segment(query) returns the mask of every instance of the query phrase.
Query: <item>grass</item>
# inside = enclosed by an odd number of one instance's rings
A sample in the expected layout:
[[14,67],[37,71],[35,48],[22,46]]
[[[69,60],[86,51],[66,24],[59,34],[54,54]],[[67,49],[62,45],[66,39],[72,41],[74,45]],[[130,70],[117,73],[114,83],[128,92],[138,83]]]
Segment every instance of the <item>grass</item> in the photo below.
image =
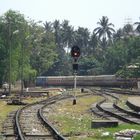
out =
[[47,99],[47,97],[37,97],[39,98],[35,97],[33,98],[29,97],[25,99],[24,98],[23,102],[28,103],[32,103],[43,100]]
[[[7,105],[7,102],[3,100],[0,100],[0,140],[2,139],[1,133],[2,131],[2,127],[4,122],[6,118],[10,112],[18,110],[18,109],[23,106],[19,105],[21,106],[15,105]],[[43,98],[45,97],[33,98],[30,97],[25,99],[24,98],[23,102],[30,103],[31,103],[38,101],[43,100],[47,97]],[[13,90],[12,88],[12,91],[16,91],[20,89],[19,88],[20,87],[16,87],[18,88]],[[9,98],[15,97],[15,96],[13,93]],[[38,90],[43,90],[40,88],[38,88]],[[50,93],[53,94],[53,92]]]
[[[69,140],[77,140],[81,139],[86,140],[112,140],[115,132],[119,132],[121,130],[129,129],[133,129],[140,130],[140,126],[136,125],[124,124],[122,124],[117,127],[112,128],[108,128],[92,129],[91,127],[91,123],[92,119],[90,115],[78,116],[76,117],[75,115],[65,114],[67,115],[52,116],[51,115],[53,121],[54,119],[56,124],[57,122],[57,129],[60,130],[63,135],[71,136]],[[109,136],[103,136],[101,135],[105,132],[109,132]],[[139,137],[140,139],[140,136],[138,136],[133,140],[138,140]],[[60,122],[62,123],[59,123]]]
[[2,130],[2,125],[4,121],[9,113],[18,109],[19,107],[20,106],[8,105],[7,104],[5,101],[0,101],[0,113],[1,111],[0,116],[0,133]]
[[[118,127],[112,128],[108,128],[92,129],[91,126],[91,121],[94,119],[100,119],[90,113],[89,110],[92,104],[102,99],[102,97],[98,96],[86,96],[88,97],[77,98],[77,103],[76,105],[72,105],[73,99],[70,99],[58,102],[56,105],[52,105],[53,113],[50,111],[48,118],[63,135],[67,135],[69,140],[112,140],[114,139],[113,136],[115,132],[119,132],[120,130],[131,129],[135,129],[140,130],[140,126],[136,125],[124,124],[119,125]],[[2,124],[9,112],[16,110],[20,107],[18,106],[7,105],[5,101],[0,101],[0,133],[2,129]],[[27,99],[23,101],[30,103],[35,102],[42,99],[43,98],[27,98]],[[105,132],[109,132],[109,136],[103,136],[101,135]],[[138,140],[140,139],[140,135],[137,135],[134,139],[134,140]],[[2,139],[1,137],[0,135],[0,139]]]
[[91,121],[93,118],[93,117],[88,111],[91,106],[91,104],[95,103],[97,100],[101,100],[101,97],[99,96],[87,96],[89,97],[79,98],[77,99],[77,103],[76,105],[72,105],[72,100],[63,101],[63,103],[57,103],[59,104],[55,106],[56,114],[54,113],[49,115],[49,120],[51,120],[51,122],[55,123],[55,126],[61,131],[63,135],[67,135],[72,137],[70,138],[74,138],[78,136],[78,140],[80,135],[81,136],[82,134],[82,139],[85,135],[87,138],[87,134],[91,137],[95,135],[92,130],[91,127]]
[[[2,100],[0,100],[0,133],[2,130],[2,125],[4,121],[9,113],[18,109],[23,106],[19,105],[21,106],[15,105],[7,105],[7,102]],[[28,103],[32,103],[37,101],[45,99],[46,98],[41,97],[39,98],[28,98],[22,101]]]
[[140,140],[140,135],[138,135],[133,139],[136,140]]
[[[140,130],[140,126],[139,125],[123,124],[122,124],[117,127],[113,128],[109,128],[93,129],[91,127],[91,122],[93,119],[97,119],[96,117],[91,115],[88,111],[88,110],[94,102],[101,100],[101,97],[97,96],[87,96],[89,97],[79,98],[77,99],[77,103],[76,105],[72,105],[72,100],[63,101],[55,106],[53,106],[53,108],[56,112],[56,113],[50,114],[48,117],[48,118],[62,134],[68,136],[69,140],[80,140],[78,139],[85,140],[113,140],[114,138],[114,134],[115,132],[119,132],[120,130],[131,129],[135,129]],[[103,136],[101,135],[105,132],[109,132],[109,136]],[[140,137],[140,136],[135,136],[137,137],[133,140],[138,140]]]

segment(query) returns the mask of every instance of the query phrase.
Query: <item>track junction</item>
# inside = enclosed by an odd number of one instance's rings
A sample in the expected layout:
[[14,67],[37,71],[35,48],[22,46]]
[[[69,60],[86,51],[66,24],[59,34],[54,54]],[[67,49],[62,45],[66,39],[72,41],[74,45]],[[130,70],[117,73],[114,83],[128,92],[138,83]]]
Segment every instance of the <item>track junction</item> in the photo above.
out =
[[[47,139],[51,140],[55,139],[60,140],[64,140],[67,138],[63,136],[56,130],[55,126],[52,125],[47,118],[47,114],[43,111],[49,105],[54,104],[58,101],[64,100],[69,98],[73,98],[73,95],[65,94],[61,94],[63,95],[59,95],[53,96],[51,97],[46,100],[41,101],[31,104],[27,105],[15,112],[12,112],[6,122],[4,127],[4,131],[3,135],[4,135],[6,140],[14,140],[12,139],[19,140],[40,140]],[[103,118],[110,120],[115,120],[121,123],[140,124],[140,114],[137,112],[133,110],[128,107],[124,109],[119,103],[120,103],[124,94],[130,96],[139,96],[139,93],[132,93],[131,91],[127,91],[117,90],[105,88],[98,89],[98,90],[95,88],[91,89],[92,88],[88,89],[88,93],[81,93],[83,94],[76,97],[79,98],[84,98],[84,96],[94,95],[96,94],[102,96],[103,99],[95,104],[93,104],[90,110],[95,114]]]

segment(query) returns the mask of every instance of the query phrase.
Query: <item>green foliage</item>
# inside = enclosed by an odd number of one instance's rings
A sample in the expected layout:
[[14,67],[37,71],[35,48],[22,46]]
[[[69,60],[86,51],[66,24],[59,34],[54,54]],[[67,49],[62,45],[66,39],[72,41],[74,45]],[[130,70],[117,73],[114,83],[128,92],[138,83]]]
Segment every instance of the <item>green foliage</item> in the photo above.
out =
[[81,58],[79,63],[80,67],[79,70],[80,68],[80,74],[83,75],[97,75],[102,72],[102,68],[101,65],[94,57],[90,56],[89,57],[85,57]]
[[54,41],[54,34],[50,32],[46,32],[48,31],[44,32],[44,34],[41,39],[36,42],[33,42],[32,54],[30,56],[31,66],[37,71],[37,75],[41,75],[45,73],[53,64],[55,60],[56,60],[58,55],[57,56],[56,49],[56,45]]
[[[0,53],[1,58],[2,56],[1,60],[4,60],[0,62],[2,64],[4,72],[1,71],[0,75],[1,74],[3,74],[3,76],[1,76],[1,81],[8,81],[9,74],[10,52],[11,52],[11,74],[12,82],[16,81],[19,77],[19,64],[20,54],[20,50],[22,43],[23,39],[22,41],[21,34],[23,37],[24,30],[20,31],[22,28],[23,30],[26,24],[26,20],[25,22],[24,16],[17,12],[10,10],[4,14],[4,15],[0,17],[0,28],[2,29],[1,36],[2,43],[1,46],[2,51],[0,51],[1,55]],[[10,49],[11,47],[11,50]]]
[[[79,59],[79,75],[87,75],[110,74],[114,74],[117,72],[118,75],[129,77],[139,77],[139,69],[133,70],[127,70],[127,75],[123,67],[138,63],[140,62],[139,56],[140,52],[140,38],[138,32],[139,31],[135,32],[133,26],[128,24],[121,28],[115,33],[115,31],[113,28],[114,24],[110,23],[108,17],[103,16],[98,23],[100,25],[91,34],[87,28],[80,27],[76,30],[74,30],[74,27],[70,25],[68,20],[62,21],[62,24],[59,20],[55,20],[53,23],[46,21],[43,27],[40,23],[33,20],[26,20],[23,14],[16,11],[10,10],[0,17],[0,67],[0,84],[5,81],[9,81],[10,53],[11,51],[11,78],[13,83],[17,80],[21,79],[21,75],[23,75],[23,79],[31,79],[31,76],[44,75],[72,75],[72,63],[73,61],[70,55],[69,51],[73,45],[78,45],[81,51],[81,55]],[[139,22],[135,24],[139,26]]]
[[135,136],[134,140],[139,140],[140,139],[140,135],[136,135],[138,136]]
[[123,44],[118,43],[116,44],[114,45],[116,46],[110,47],[106,50],[104,65],[104,66],[106,73],[109,73],[114,74],[117,70],[121,69],[119,68],[125,64],[125,62],[126,50],[124,46],[123,45]]
[[[9,81],[9,76],[10,52],[11,54],[11,79],[13,84],[16,80],[17,80],[21,79],[21,75],[23,75],[23,79],[31,79],[31,77],[35,78],[36,75],[39,75],[48,70],[52,65],[54,61],[57,57],[56,50],[56,46],[54,40],[54,36],[52,32],[45,32],[44,28],[33,21],[26,21],[23,15],[18,12],[10,10],[0,17],[0,30],[1,28],[0,37],[0,66],[1,64],[0,73],[0,83],[4,82],[5,81]],[[23,74],[22,73],[23,70]]]
[[[120,65],[121,67],[119,71],[118,70],[117,75],[120,75],[122,77],[132,77],[136,78],[140,76],[140,63],[139,65],[140,59],[140,55],[139,57],[140,51],[140,46],[139,48],[140,38],[138,37],[129,37],[131,38],[127,38],[127,42],[125,39],[123,43],[124,44],[123,47],[120,47],[126,49],[124,50],[125,54],[124,54],[122,59],[124,59],[124,63],[123,63]],[[129,69],[129,66],[132,66],[132,68],[130,67]]]

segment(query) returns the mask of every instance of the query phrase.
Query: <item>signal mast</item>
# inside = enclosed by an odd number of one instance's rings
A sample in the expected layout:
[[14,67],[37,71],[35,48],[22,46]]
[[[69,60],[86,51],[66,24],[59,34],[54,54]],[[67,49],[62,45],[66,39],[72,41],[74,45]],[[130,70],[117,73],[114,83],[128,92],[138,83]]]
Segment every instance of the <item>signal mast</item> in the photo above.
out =
[[78,65],[77,61],[80,55],[80,48],[76,45],[74,45],[71,50],[71,56],[72,56],[74,61],[73,64],[74,78],[74,94],[73,105],[77,104],[76,103],[76,94],[75,96],[76,92],[76,85],[77,79],[76,78],[78,69]]

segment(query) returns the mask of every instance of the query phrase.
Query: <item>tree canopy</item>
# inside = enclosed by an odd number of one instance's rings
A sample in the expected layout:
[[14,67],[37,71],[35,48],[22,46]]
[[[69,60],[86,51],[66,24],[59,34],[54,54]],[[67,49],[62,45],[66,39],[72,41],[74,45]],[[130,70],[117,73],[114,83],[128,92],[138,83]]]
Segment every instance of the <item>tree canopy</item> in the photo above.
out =
[[122,76],[128,66],[133,65],[137,65],[137,69],[131,69],[127,70],[129,77],[139,77],[140,75],[139,69],[140,65],[140,45],[139,22],[136,21],[133,25],[129,23],[125,25],[121,28],[115,31],[113,24],[109,22],[109,17],[103,16],[97,23],[99,26],[93,30],[92,34],[88,28],[79,27],[76,29],[71,25],[70,25],[68,20],[60,21],[56,19],[54,22],[46,21],[45,23],[39,22],[41,21],[36,22],[33,20],[26,19],[24,15],[17,11],[9,10],[5,14],[0,16],[0,83],[4,82],[9,80],[9,71],[11,71],[12,84],[16,81],[21,79],[22,69],[23,73],[24,80],[31,80],[40,75],[72,75],[72,59],[70,55],[70,50],[73,45],[79,46],[81,51],[81,55],[78,61],[79,65],[79,69],[78,74],[81,75],[113,74],[115,74]]

